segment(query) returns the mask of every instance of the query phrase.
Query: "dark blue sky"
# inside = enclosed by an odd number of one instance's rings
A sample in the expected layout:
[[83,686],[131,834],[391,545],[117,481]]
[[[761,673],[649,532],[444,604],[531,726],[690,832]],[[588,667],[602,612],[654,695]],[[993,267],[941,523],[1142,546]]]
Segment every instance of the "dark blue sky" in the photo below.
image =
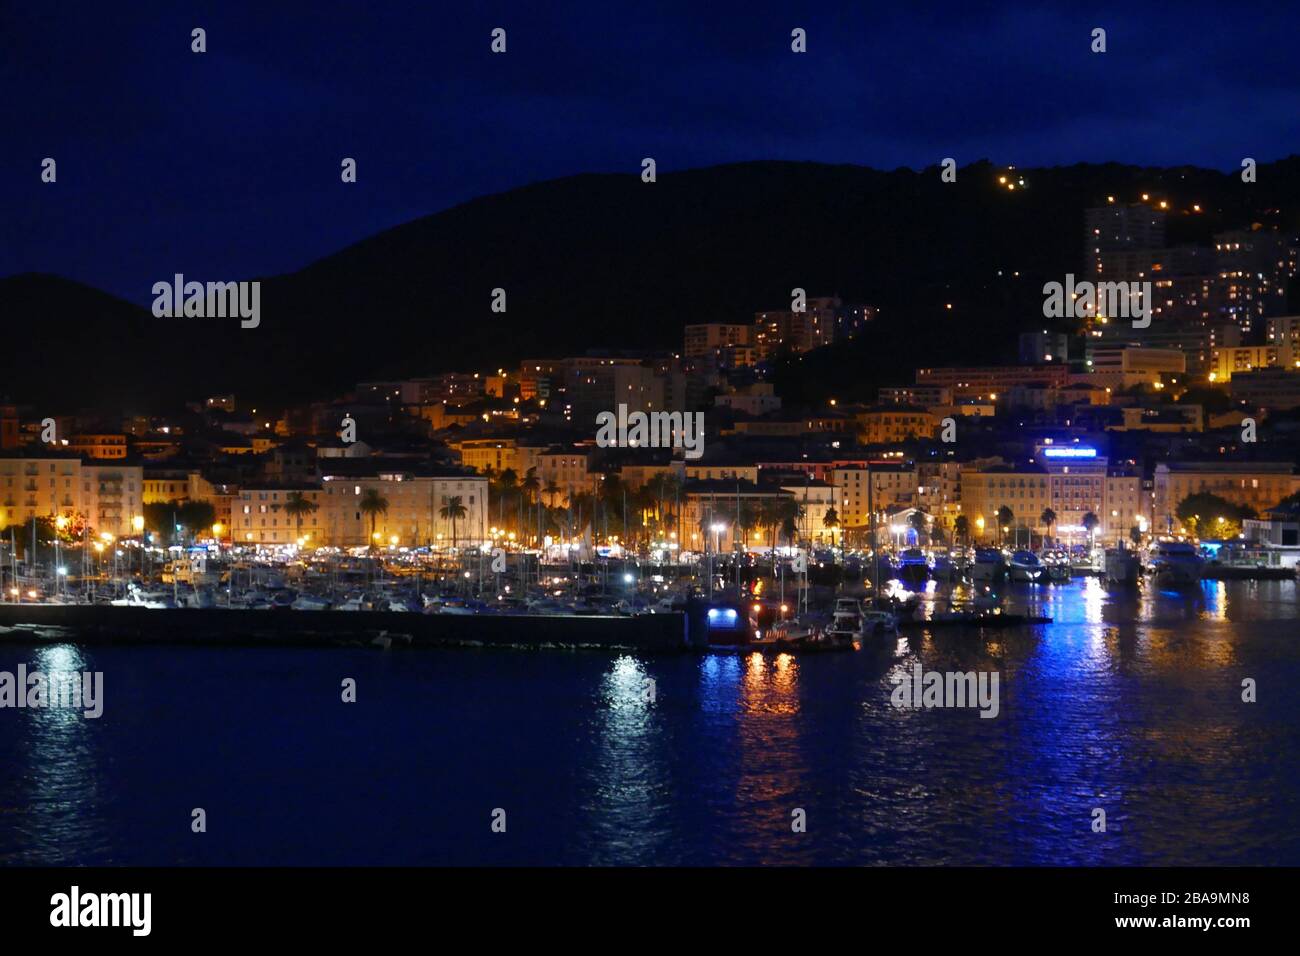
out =
[[[0,276],[31,270],[63,274],[147,303],[151,283],[179,271],[201,279],[231,279],[289,271],[385,228],[479,195],[583,171],[638,171],[642,156],[655,156],[661,172],[741,160],[796,159],[918,169],[948,156],[1029,166],[1101,161],[1236,168],[1243,155],[1267,162],[1297,151],[1300,93],[1296,46],[1300,16],[1279,4],[1258,13],[1240,4],[1090,3],[1077,14],[982,3],[872,4],[728,3],[412,4],[235,2],[114,4],[0,2]],[[359,184],[341,184],[338,163],[346,155],[359,160]],[[508,53],[491,55],[488,34],[497,25],[508,30]],[[58,160],[58,184],[39,183],[40,161],[48,155]],[[207,28],[208,53],[190,53],[190,29]],[[808,30],[809,53],[790,53],[790,30]],[[1108,30],[1108,53],[1089,53],[1090,30]]]

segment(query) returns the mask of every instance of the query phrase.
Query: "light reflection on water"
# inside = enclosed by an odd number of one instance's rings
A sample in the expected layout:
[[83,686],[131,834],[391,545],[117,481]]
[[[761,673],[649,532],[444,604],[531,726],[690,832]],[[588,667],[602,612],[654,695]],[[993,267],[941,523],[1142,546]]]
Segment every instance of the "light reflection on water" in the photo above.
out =
[[[20,861],[64,865],[77,862],[77,847],[94,845],[102,822],[95,810],[99,800],[99,753],[95,743],[95,721],[84,718],[82,708],[43,707],[0,711],[0,739],[9,738],[13,749],[5,748],[4,771],[15,792],[11,795],[7,787],[0,805],[0,832],[12,826]],[[47,675],[90,669],[78,646],[69,644],[40,646],[0,668],[16,675],[16,663],[25,663],[29,675],[37,671]],[[24,857],[22,844],[43,846],[43,856]],[[58,834],[60,838],[51,844],[48,834]],[[0,861],[7,859],[7,853],[0,853]]]
[[[1114,592],[1089,578],[1066,585],[1010,585],[1009,610],[1051,615],[1053,625],[976,633],[950,629],[907,631],[852,654],[668,656],[442,651],[102,648],[0,646],[0,670],[27,665],[105,670],[105,716],[96,722],[66,712],[0,711],[0,766],[17,770],[0,778],[0,862],[232,863],[905,864],[1300,864],[1294,809],[1300,794],[1300,650],[1294,638],[1297,598],[1294,582],[1206,582],[1190,592]],[[983,721],[974,710],[895,710],[889,692],[918,662],[926,670],[996,670],[1001,676],[1001,716]],[[187,828],[198,793],[222,826],[222,840],[196,843]],[[336,702],[342,674],[357,677],[361,703],[349,709]],[[498,805],[511,809],[509,835],[490,834],[486,813]],[[1091,833],[1092,808],[1106,808],[1109,832]],[[1259,703],[1241,702],[1241,681],[1258,680]],[[791,811],[807,814],[807,833],[791,832]]]

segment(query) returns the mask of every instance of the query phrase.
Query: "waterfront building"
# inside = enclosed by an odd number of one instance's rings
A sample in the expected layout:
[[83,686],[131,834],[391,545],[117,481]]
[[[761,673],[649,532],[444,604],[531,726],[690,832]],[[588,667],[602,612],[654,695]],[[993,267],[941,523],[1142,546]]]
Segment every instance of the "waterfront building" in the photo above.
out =
[[35,518],[85,516],[94,532],[125,535],[134,533],[132,523],[135,516],[142,513],[143,473],[141,467],[122,464],[86,464],[77,456],[46,453],[40,456],[24,457],[12,453],[0,455],[0,531],[11,525],[23,525]]
[[81,468],[81,496],[76,510],[85,515],[94,533],[108,533],[118,537],[135,534],[133,523],[135,516],[143,514],[143,467],[117,462],[112,464],[83,464]]
[[835,490],[829,483],[808,481],[801,483],[780,486],[781,490],[789,495],[802,509],[804,515],[799,520],[800,535],[804,541],[814,546],[827,546],[840,543],[839,528],[827,527],[824,520],[828,510],[834,507]]
[[905,463],[872,463],[869,468],[856,465],[832,468],[829,481],[834,489],[836,506],[842,527],[853,529],[866,527],[869,522],[868,503],[879,513],[892,506],[913,504],[917,492],[918,480],[916,466]]
[[[571,495],[591,487],[592,475],[589,469],[589,456],[587,452],[570,448],[550,447],[536,456],[537,475],[543,500],[553,507],[567,507]],[[553,484],[561,490],[555,495],[545,494],[545,489]]]
[[81,461],[79,457],[46,452],[38,456],[24,457],[11,453],[0,456],[0,526],[25,523],[36,517],[74,514],[81,509]]
[[1010,528],[1025,528],[1041,534],[1048,531],[1040,518],[1049,508],[1057,518],[1051,533],[1059,538],[1082,540],[1086,515],[1091,514],[1098,520],[1092,532],[1098,541],[1126,537],[1131,527],[1148,528],[1151,520],[1139,473],[1113,466],[1093,448],[1077,445],[1062,446],[1042,445],[1033,464],[972,467],[961,471],[961,504],[973,536],[984,540],[999,540],[998,511],[1008,507],[1015,517]]
[[[342,547],[364,546],[373,543],[386,546],[409,547],[450,544],[453,531],[451,518],[442,518],[440,511],[448,499],[459,496],[466,515],[456,520],[455,535],[459,545],[477,544],[485,540],[490,526],[488,481],[486,477],[465,472],[372,471],[368,469],[343,469],[332,474],[328,469],[322,476],[318,518],[321,544]],[[387,502],[387,509],[372,515],[366,514],[361,503],[372,490]]]
[[[763,549],[770,545],[770,529],[762,524],[760,516],[765,505],[771,502],[791,500],[791,493],[779,487],[759,485],[751,481],[728,479],[687,480],[683,485],[681,498],[682,504],[681,531],[684,549],[692,551],[731,551],[740,548]],[[777,544],[785,545],[782,538]]]
[[1255,462],[1187,461],[1156,464],[1154,475],[1154,516],[1156,530],[1167,531],[1176,528],[1181,524],[1175,513],[1180,502],[1190,495],[1200,493],[1214,494],[1234,504],[1262,512],[1272,508],[1292,492],[1294,465],[1289,462]]
[[[324,532],[323,493],[318,484],[264,484],[240,489],[232,502],[232,516],[231,539],[235,544],[280,546],[298,543],[315,546],[331,543]],[[284,509],[295,493],[317,506],[316,510],[299,515],[289,513]]]

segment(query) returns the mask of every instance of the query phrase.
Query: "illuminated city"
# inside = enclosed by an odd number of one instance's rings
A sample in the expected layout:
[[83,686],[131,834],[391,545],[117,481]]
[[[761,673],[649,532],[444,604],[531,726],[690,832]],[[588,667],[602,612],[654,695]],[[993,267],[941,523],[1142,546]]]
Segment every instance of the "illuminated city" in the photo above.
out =
[[253,9],[237,3],[201,17],[169,8],[20,14],[0,203],[0,655],[0,875],[41,898],[20,915],[54,928],[116,927],[156,935],[193,931],[246,880],[247,913],[334,891],[368,899],[404,930],[427,904],[406,868],[861,868],[855,893],[922,921],[924,900],[994,892],[1069,929],[1166,915],[1175,927],[1249,927],[1258,872],[1297,866],[1300,572],[1300,157],[1293,149],[1292,13],[1167,15],[1141,4],[1078,16],[1028,11],[722,11],[472,10]]

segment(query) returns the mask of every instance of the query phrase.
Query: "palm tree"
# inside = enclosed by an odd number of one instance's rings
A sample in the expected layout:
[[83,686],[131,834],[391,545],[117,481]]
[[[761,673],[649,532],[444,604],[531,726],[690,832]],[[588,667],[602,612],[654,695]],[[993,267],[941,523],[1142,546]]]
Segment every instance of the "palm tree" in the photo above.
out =
[[300,491],[294,491],[288,495],[283,509],[285,513],[295,519],[296,527],[296,538],[301,539],[301,529],[303,517],[311,514],[318,510],[318,503],[306,498]]
[[1100,520],[1093,512],[1089,511],[1083,517],[1081,523],[1090,540],[1096,527],[1100,524]]
[[372,549],[376,533],[376,526],[378,515],[387,513],[389,506],[388,500],[381,495],[378,490],[371,488],[365,490],[359,503],[359,510],[370,517],[371,530],[370,545]]
[[798,520],[795,515],[787,513],[781,523],[781,531],[782,535],[786,540],[788,546],[793,546],[798,533]]
[[913,511],[908,517],[907,522],[908,526],[917,533],[918,545],[920,542],[920,538],[927,528],[927,524],[926,515],[920,511]]
[[1048,536],[1051,537],[1051,530],[1057,522],[1057,514],[1049,507],[1044,509],[1040,516],[1040,522],[1044,525],[1048,532]]
[[517,472],[512,468],[505,468],[497,474],[497,491],[499,502],[499,509],[498,520],[503,527],[505,523],[506,505],[507,501],[512,497],[518,486],[518,479]]
[[745,500],[740,503],[738,522],[742,551],[751,539],[750,531],[761,521],[761,502],[755,502],[751,500]]
[[823,516],[822,521],[823,526],[831,530],[831,547],[833,552],[834,546],[834,536],[835,530],[840,524],[836,510],[832,504],[826,511]]
[[657,523],[650,520],[657,514],[658,501],[650,487],[646,485],[635,490],[630,498],[636,513],[640,518],[638,525],[639,533],[647,536]]
[[600,483],[597,498],[602,511],[604,531],[607,539],[610,537],[609,530],[612,514],[614,517],[613,525],[619,529],[619,535],[626,537],[626,529],[622,527],[622,521],[625,487],[619,472],[610,472],[605,474]]
[[954,521],[953,529],[956,536],[964,542],[968,543],[969,537],[969,519],[964,515],[958,515]]
[[1014,512],[1008,506],[1004,505],[997,509],[996,515],[999,532],[999,544],[1004,543],[1004,536],[1005,532],[1011,525],[1014,520]]
[[803,507],[794,497],[778,499],[777,503],[777,513],[781,523],[781,533],[786,538],[788,546],[793,546],[794,541],[798,534],[798,523],[804,516],[805,512]]
[[[536,473],[536,467],[531,467],[526,470],[524,479],[520,482],[521,502],[521,518],[524,504],[536,504],[540,505],[540,496],[541,482]],[[521,544],[524,537],[524,528],[520,527]],[[540,526],[540,515],[538,515],[538,522]]]
[[439,515],[442,519],[451,521],[452,548],[455,552],[457,545],[457,533],[456,522],[466,517],[468,513],[461,496],[454,496],[450,497],[444,496],[442,500],[442,505],[439,510]]
[[773,574],[776,575],[775,551],[779,530],[783,515],[780,499],[765,499],[760,503],[759,512],[759,522],[770,530],[770,556],[773,562]]
[[520,488],[528,501],[533,501],[535,496],[541,488],[541,483],[536,473],[536,467],[531,467],[526,470],[524,479],[520,482]]
[[548,498],[550,507],[555,508],[555,498],[562,490],[558,484],[552,479],[546,482],[543,492]]

